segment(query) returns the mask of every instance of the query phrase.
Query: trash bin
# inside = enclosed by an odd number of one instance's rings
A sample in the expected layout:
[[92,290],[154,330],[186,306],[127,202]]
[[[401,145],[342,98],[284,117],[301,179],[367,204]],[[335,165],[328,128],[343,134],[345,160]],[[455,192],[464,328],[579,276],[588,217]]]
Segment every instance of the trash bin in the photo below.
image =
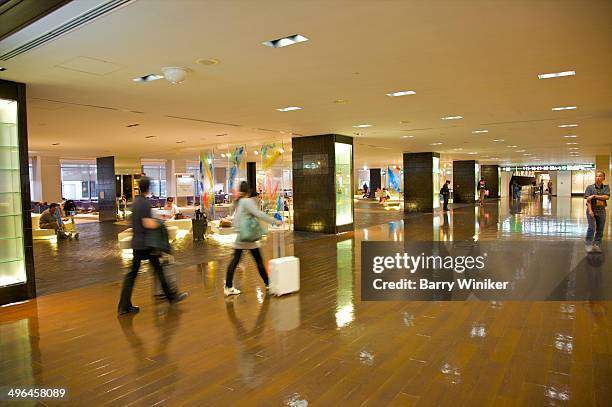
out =
[[204,240],[206,231],[207,229],[207,221],[206,217],[201,219],[192,219],[192,228],[193,240]]

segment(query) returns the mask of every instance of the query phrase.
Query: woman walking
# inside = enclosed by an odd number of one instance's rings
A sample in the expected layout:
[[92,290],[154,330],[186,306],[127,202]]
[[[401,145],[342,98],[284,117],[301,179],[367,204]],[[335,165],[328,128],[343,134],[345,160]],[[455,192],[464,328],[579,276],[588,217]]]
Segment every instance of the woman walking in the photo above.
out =
[[233,286],[233,276],[240,259],[243,250],[250,250],[251,253],[257,265],[258,271],[267,289],[269,283],[267,274],[263,264],[263,260],[259,249],[258,242],[261,239],[263,232],[258,220],[259,219],[271,224],[281,225],[282,222],[270,217],[259,210],[253,199],[249,197],[249,188],[247,182],[243,181],[240,185],[239,190],[240,194],[236,206],[234,217],[234,224],[238,232],[236,240],[234,244],[234,252],[233,257],[228,267],[224,291],[225,296],[236,295],[242,292]]

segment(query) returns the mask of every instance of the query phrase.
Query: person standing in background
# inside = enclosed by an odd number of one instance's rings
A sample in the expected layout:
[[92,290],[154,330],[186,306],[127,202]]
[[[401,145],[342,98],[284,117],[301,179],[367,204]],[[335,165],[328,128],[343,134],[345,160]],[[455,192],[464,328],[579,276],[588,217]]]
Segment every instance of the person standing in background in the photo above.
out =
[[450,184],[450,180],[446,180],[446,181],[441,190],[441,193],[443,197],[443,211],[448,211],[448,204],[450,192],[449,187]]
[[488,188],[484,177],[481,177],[480,181],[478,182],[477,186],[479,193],[479,199],[478,203],[482,206],[484,203],[486,192]]
[[609,185],[604,185],[605,173],[600,170],[596,171],[595,183],[587,186],[584,196],[586,200],[588,227],[585,242],[587,252],[601,252],[601,246],[606,218],[606,213],[607,201],[610,197],[610,190]]

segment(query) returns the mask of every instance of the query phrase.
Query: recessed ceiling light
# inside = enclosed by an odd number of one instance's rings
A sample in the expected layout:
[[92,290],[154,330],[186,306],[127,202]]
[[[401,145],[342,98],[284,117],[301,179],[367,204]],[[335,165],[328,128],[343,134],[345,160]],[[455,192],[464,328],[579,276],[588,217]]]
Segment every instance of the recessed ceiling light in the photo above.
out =
[[523,150],[517,150],[514,152],[521,153],[522,153],[526,151],[527,150],[521,149]]
[[444,144],[441,142],[437,142],[430,144],[433,146],[440,145]]
[[529,153],[524,153],[523,156],[533,156],[533,154]]
[[57,143],[53,143],[50,145],[55,146],[56,146],[60,144],[59,142],[55,142]]
[[149,135],[144,137],[146,138],[144,139],[149,139],[157,137],[153,135]]
[[348,103],[348,100],[344,99],[338,99],[333,102],[336,104],[344,104]]
[[475,155],[479,153],[475,152],[469,152],[466,154],[471,155]]
[[402,120],[401,122],[400,120],[400,124],[408,124],[412,122],[408,120]]
[[486,130],[474,130],[476,131],[472,131],[472,133],[487,133],[490,131]]
[[184,140],[180,141],[176,141],[177,144],[181,144],[185,142]]
[[449,116],[441,118],[443,120],[454,120],[461,119],[464,117],[460,116]]
[[579,136],[576,135],[565,135],[564,138],[575,138]]
[[563,107],[556,107],[552,108],[552,111],[572,110],[574,110],[578,108],[575,106],[565,106]]
[[0,71],[6,71],[7,69],[3,67],[0,67]]
[[579,143],[576,142],[567,142],[566,145],[575,145]]
[[370,124],[358,124],[360,125],[355,125],[352,127],[357,128],[367,128],[373,126]]
[[283,112],[293,111],[295,110],[299,110],[303,109],[301,107],[293,106],[288,106],[290,107],[279,108],[275,109],[278,111]]
[[157,80],[164,78],[164,76],[163,75],[153,74],[149,74],[141,77],[133,78],[132,80],[135,82],[149,82]]
[[519,146],[516,145],[510,145],[506,147],[512,148],[515,148]]
[[574,71],[563,71],[565,72],[550,73],[542,74],[538,74],[538,78],[541,79],[555,78],[560,77],[571,76],[575,76],[576,72]]
[[263,44],[269,47],[274,48],[279,48],[291,45],[302,42],[309,41],[306,37],[298,34],[278,39],[263,42]]
[[385,95],[392,97],[397,97],[416,94],[416,92],[412,90],[407,90],[409,91],[399,91],[388,93]]
[[495,142],[502,142],[506,140],[503,139],[495,139],[491,141]]
[[494,160],[498,160],[501,158],[497,157],[492,157],[489,159]]
[[258,155],[259,153],[256,149],[254,152],[255,155]]
[[410,135],[405,135],[401,137],[405,139],[406,138],[413,138],[416,136]]
[[571,147],[567,149],[571,150],[578,150],[581,148],[577,147]]
[[575,124],[564,124],[562,125],[557,126],[561,128],[577,127],[579,125]]
[[201,65],[208,66],[219,64],[220,61],[218,59],[214,59],[210,58],[212,59],[199,59],[195,62]]

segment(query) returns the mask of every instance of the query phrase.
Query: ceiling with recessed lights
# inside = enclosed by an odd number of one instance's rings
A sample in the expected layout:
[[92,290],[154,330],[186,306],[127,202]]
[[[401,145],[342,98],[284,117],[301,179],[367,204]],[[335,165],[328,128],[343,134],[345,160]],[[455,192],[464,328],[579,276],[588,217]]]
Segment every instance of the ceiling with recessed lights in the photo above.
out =
[[[591,0],[563,1],[315,1],[158,1],[136,0],[40,46],[1,62],[0,78],[28,83],[29,147],[32,154],[59,155],[68,159],[112,154],[148,158],[194,158],[203,147],[281,140],[288,144],[292,133],[303,135],[334,133],[355,136],[355,165],[374,167],[401,162],[401,152],[438,151],[444,160],[475,159],[490,163],[593,162],[596,153],[609,153],[612,130],[612,2]],[[72,2],[0,42],[1,56],[105,2],[92,0]],[[183,67],[187,73],[183,83],[173,84],[166,80],[133,80],[161,74],[164,67]],[[276,49],[263,43],[298,35],[307,38]]]

